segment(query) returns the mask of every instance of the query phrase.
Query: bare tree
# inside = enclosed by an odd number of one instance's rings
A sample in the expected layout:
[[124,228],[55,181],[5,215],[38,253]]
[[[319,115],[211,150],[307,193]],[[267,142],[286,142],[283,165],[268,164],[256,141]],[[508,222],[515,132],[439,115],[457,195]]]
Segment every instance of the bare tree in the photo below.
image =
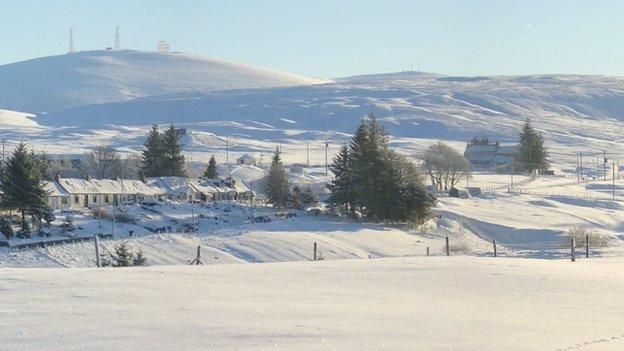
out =
[[121,160],[119,156],[112,147],[102,145],[94,148],[93,151],[88,154],[86,158],[86,165],[88,174],[100,179],[116,179],[120,171]]
[[460,180],[470,176],[470,165],[467,159],[457,151],[442,142],[439,142],[430,146],[423,154],[423,159],[425,168],[431,180],[432,185],[439,191],[448,191],[457,184]]

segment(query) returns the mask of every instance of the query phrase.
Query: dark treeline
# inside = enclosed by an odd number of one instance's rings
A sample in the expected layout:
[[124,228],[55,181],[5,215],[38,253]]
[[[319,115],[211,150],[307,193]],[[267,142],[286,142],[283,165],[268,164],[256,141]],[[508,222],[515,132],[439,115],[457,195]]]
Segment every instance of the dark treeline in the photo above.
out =
[[357,128],[349,146],[344,146],[335,157],[330,168],[334,175],[334,180],[327,186],[331,193],[329,201],[332,206],[342,209],[347,215],[353,218],[361,216],[371,220],[382,221],[407,221],[417,223],[421,223],[431,216],[431,208],[435,202],[435,198],[426,191],[415,165],[388,148],[388,136],[384,128],[380,126],[373,115],[369,115]]

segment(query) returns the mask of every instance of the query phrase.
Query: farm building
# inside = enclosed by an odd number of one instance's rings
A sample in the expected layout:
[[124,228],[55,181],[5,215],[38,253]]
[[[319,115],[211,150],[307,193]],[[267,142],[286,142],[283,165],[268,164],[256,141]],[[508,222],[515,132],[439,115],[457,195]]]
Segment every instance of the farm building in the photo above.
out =
[[493,167],[511,164],[515,158],[517,151],[516,145],[511,145],[503,146],[495,144],[491,144],[489,145],[467,145],[464,155],[466,158],[472,165],[484,167]]

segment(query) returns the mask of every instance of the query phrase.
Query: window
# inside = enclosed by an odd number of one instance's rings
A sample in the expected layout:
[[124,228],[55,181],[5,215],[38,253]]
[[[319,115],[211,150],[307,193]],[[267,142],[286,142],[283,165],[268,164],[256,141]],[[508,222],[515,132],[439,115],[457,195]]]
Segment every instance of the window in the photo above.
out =
[[79,197],[80,196],[76,195],[74,197],[74,203],[79,203],[80,201]]

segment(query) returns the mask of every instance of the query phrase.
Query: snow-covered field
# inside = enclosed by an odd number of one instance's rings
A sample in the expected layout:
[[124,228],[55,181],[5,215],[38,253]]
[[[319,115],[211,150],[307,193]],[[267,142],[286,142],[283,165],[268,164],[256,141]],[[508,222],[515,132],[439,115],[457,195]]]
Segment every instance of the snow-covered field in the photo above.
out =
[[206,266],[166,266],[120,269],[0,269],[1,323],[0,338],[2,350],[164,350],[462,350],[620,350],[624,348],[624,328],[621,322],[624,306],[621,294],[624,287],[621,258],[580,260],[575,263],[566,261],[500,258],[450,257],[401,258]]

